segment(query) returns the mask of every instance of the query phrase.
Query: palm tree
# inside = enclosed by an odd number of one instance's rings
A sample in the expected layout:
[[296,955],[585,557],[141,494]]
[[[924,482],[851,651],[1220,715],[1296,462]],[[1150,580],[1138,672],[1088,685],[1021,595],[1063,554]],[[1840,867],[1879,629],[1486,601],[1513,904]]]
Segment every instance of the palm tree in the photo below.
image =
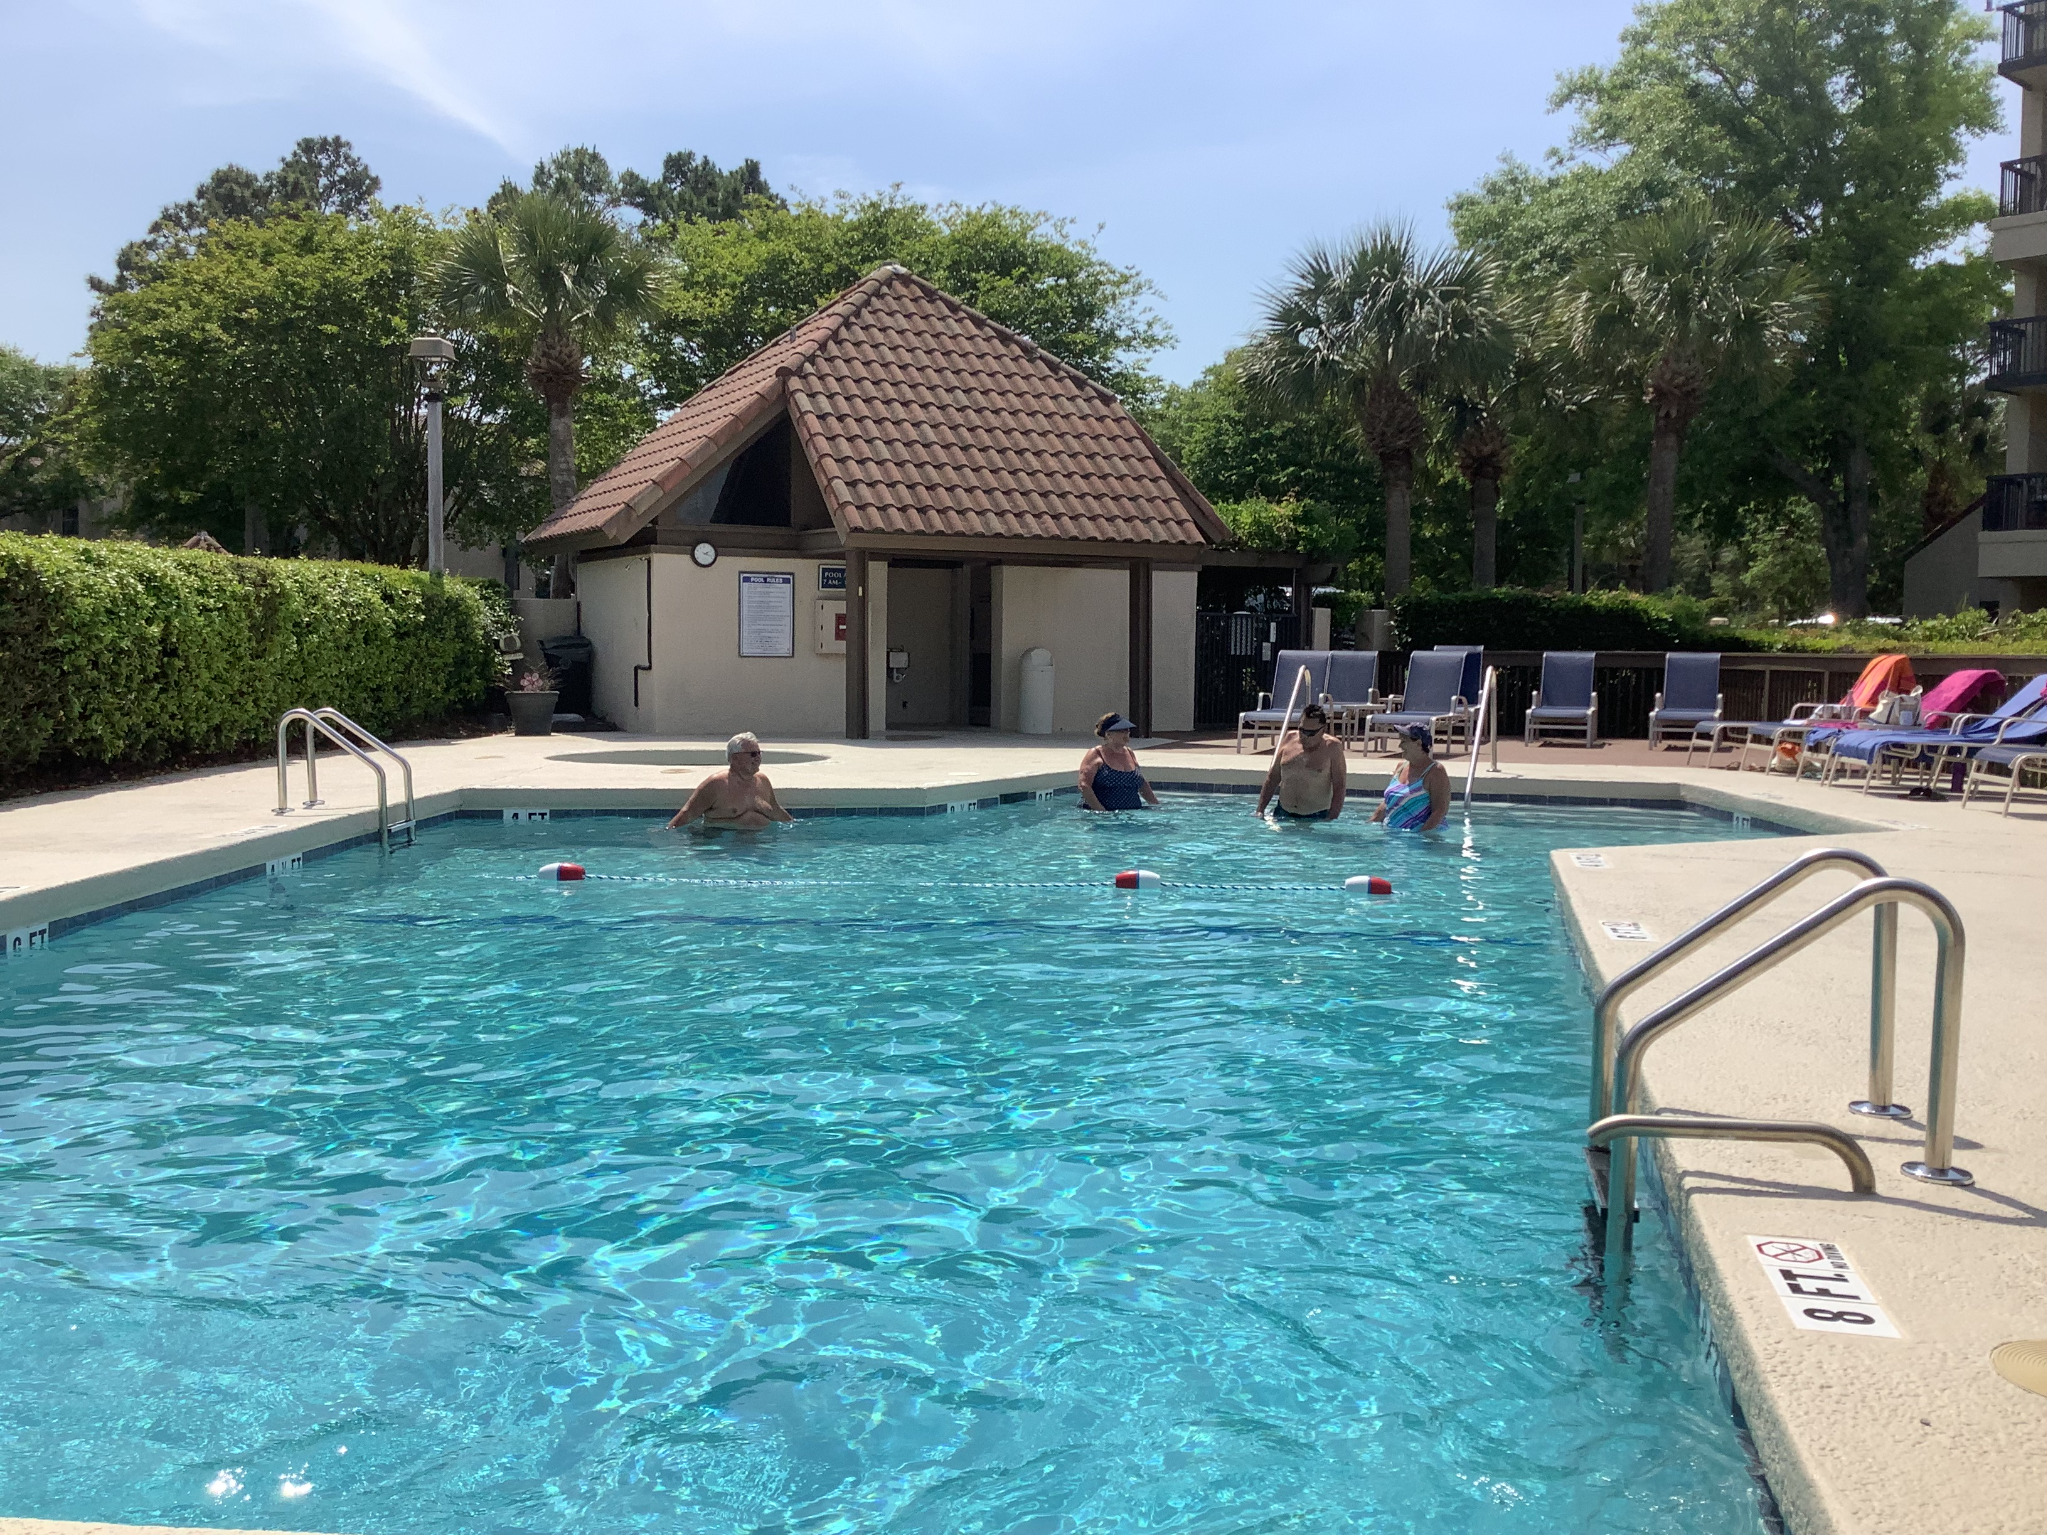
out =
[[[573,500],[577,492],[572,403],[588,379],[583,367],[589,352],[633,325],[658,313],[662,270],[654,254],[620,228],[606,212],[585,201],[545,192],[529,192],[508,200],[493,214],[473,216],[457,233],[436,274],[439,299],[449,318],[495,330],[527,344],[525,377],[548,409],[548,473],[552,508],[558,512]],[[558,558],[558,575],[566,577],[567,556]]]
[[1496,261],[1484,252],[1450,248],[1422,252],[1407,225],[1384,222],[1335,248],[1314,244],[1293,262],[1286,282],[1266,295],[1264,317],[1245,358],[1244,377],[1253,390],[1276,403],[1299,406],[1327,396],[1339,399],[1351,415],[1361,440],[1380,465],[1386,506],[1385,592],[1402,595],[1410,584],[1410,521],[1415,462],[1433,434],[1426,406],[1443,389],[1486,380],[1505,368],[1512,356],[1511,330],[1503,313]]
[[1476,589],[1492,588],[1497,582],[1497,529],[1500,486],[1508,469],[1511,443],[1505,421],[1507,401],[1503,390],[1476,389],[1455,394],[1449,402],[1458,470],[1468,484],[1474,536],[1472,586]]
[[1686,437],[1716,381],[1763,378],[1785,359],[1809,314],[1813,295],[1780,229],[1748,214],[1720,214],[1705,198],[1693,198],[1623,228],[1609,250],[1583,264],[1562,284],[1558,319],[1566,346],[1577,359],[1641,397],[1652,409],[1652,440],[1646,487],[1644,587],[1659,592],[1670,585],[1677,477]]

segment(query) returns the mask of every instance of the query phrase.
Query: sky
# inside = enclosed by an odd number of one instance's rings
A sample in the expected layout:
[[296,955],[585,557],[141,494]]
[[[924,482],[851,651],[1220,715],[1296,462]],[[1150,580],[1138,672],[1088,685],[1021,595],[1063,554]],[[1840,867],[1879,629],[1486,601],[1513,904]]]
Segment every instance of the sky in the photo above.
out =
[[[83,280],[221,163],[269,170],[302,135],[343,135],[382,177],[385,200],[468,207],[563,144],[594,144],[614,166],[655,174],[666,151],[688,148],[726,165],[753,156],[777,191],[816,195],[899,186],[920,200],[1016,203],[1070,219],[1111,259],[1144,272],[1178,341],[1153,367],[1184,383],[1247,334],[1260,295],[1301,245],[1391,215],[1441,239],[1446,198],[1478,181],[1505,150],[1536,161],[1570,126],[1546,104],[1559,71],[1614,58],[1630,0],[1408,0],[975,4],[848,0],[552,0],[0,0],[8,57],[0,134],[0,340],[54,362],[82,347],[92,298]],[[2015,152],[2004,135],[1977,144],[1966,181],[1995,189],[1998,160]]]

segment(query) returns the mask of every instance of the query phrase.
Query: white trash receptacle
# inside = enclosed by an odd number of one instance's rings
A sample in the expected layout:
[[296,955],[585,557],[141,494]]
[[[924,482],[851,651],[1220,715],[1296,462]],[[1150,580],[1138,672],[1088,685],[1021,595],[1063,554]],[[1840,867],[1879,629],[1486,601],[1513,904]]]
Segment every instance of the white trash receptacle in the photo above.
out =
[[1038,735],[1051,734],[1053,727],[1054,662],[1051,652],[1044,647],[1034,647],[1024,652],[1020,664],[1020,678],[1018,728],[1021,733]]

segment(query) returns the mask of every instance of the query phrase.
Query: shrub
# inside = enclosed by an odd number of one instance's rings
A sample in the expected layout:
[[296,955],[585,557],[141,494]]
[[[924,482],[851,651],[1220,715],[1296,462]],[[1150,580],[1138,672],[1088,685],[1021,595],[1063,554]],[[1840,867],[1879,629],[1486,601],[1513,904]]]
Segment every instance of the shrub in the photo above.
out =
[[1236,546],[1248,549],[1302,554],[1343,563],[1349,559],[1356,543],[1356,532],[1342,511],[1316,501],[1303,501],[1290,497],[1277,502],[1259,499],[1215,504],[1217,513],[1231,530]]
[[1724,630],[1707,626],[1705,610],[1691,598],[1657,599],[1619,591],[1553,595],[1515,588],[1408,594],[1392,604],[1398,646],[1425,649],[1441,643],[1472,643],[1503,650],[1615,650],[1660,651],[1674,649],[1748,650],[1755,647]]
[[338,562],[250,559],[195,550],[0,533],[0,675],[8,694],[0,709],[0,778],[64,759],[148,767],[189,754],[230,751],[271,741],[280,713],[297,705],[333,705],[381,735],[477,706],[498,671],[497,637],[511,628],[509,606],[496,584],[428,577],[424,572]]
[[1313,606],[1331,609],[1331,630],[1332,637],[1353,633],[1360,615],[1374,605],[1372,595],[1362,591],[1339,589],[1315,591],[1312,600]]

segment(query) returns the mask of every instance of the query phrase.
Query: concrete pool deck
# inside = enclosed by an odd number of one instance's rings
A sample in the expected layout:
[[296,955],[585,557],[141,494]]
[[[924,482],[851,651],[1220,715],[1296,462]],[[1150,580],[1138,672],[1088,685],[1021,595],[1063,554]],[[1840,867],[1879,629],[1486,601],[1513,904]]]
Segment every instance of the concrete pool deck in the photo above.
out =
[[[1957,906],[1969,933],[1955,1159],[1977,1176],[1970,1189],[1918,1183],[1898,1171],[1918,1151],[1920,1123],[1863,1119],[1846,1110],[1862,1094],[1869,977],[1867,924],[1836,933],[1680,1028],[1646,1058],[1645,1100],[1658,1108],[1823,1121],[1858,1137],[1877,1169],[1876,1195],[1850,1196],[1836,1159],[1816,1148],[1709,1142],[1654,1142],[1654,1154],[1717,1344],[1790,1527],[1818,1531],[2041,1531],[2048,1522],[2048,1403],[1995,1374],[1990,1350],[2044,1333],[2044,1208],[2048,1202],[2048,1014],[2041,978],[2048,881],[2042,808],[1918,801],[1711,767],[1545,754],[1531,762],[1503,747],[1501,770],[1478,773],[1479,795],[1703,805],[1800,831],[1791,838],[1605,849],[1599,863],[1552,860],[1569,927],[1595,980],[1614,975],[1807,848],[1849,846],[1938,889]],[[0,803],[0,933],[48,926],[58,964],[69,926],[176,890],[229,879],[375,831],[375,791],[359,765],[322,756],[323,807],[278,816],[272,765],[230,767]],[[681,802],[722,744],[603,734],[402,744],[414,766],[420,817],[507,810],[666,812]],[[923,811],[1072,786],[1083,741],[978,734],[870,743],[769,741],[768,773],[791,808]],[[1841,1246],[1899,1329],[1897,1340],[1795,1329],[1747,1245],[1748,1234],[1816,1238]],[[1924,1109],[1933,945],[1924,920],[1902,915],[1897,1097]],[[1625,1010],[1631,1021],[1848,885],[1830,875],[1709,946]],[[1163,743],[1141,751],[1148,774],[1158,783],[1224,787],[1258,782],[1264,760],[1206,746]],[[1353,793],[1376,792],[1391,760],[1352,758]],[[0,1519],[0,1531],[117,1528]],[[1648,941],[1610,938],[1607,922],[1638,924]],[[1646,1213],[1638,1242],[1670,1240]],[[304,796],[303,766],[294,767],[292,805]]]

